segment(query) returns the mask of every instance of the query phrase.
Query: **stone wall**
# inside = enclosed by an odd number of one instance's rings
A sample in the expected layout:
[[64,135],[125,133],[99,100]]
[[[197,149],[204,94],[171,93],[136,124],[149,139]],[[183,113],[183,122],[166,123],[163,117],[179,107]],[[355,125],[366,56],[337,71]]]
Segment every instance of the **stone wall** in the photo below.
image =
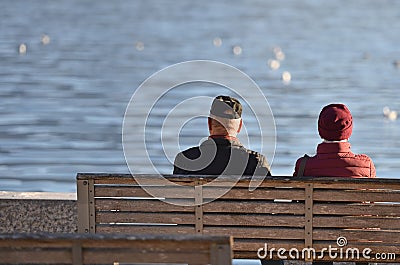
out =
[[28,232],[73,233],[77,232],[77,218],[76,193],[58,193],[36,192],[8,192],[0,191],[0,233],[17,233]]

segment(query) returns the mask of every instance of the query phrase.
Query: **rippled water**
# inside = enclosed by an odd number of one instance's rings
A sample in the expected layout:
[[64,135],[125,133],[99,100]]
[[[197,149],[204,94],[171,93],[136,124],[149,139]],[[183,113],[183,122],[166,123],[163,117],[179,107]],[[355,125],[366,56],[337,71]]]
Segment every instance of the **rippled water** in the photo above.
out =
[[[367,153],[374,160],[379,177],[398,177],[400,152],[399,121],[390,121],[384,118],[382,110],[385,105],[400,112],[400,69],[393,63],[400,60],[400,2],[395,0],[333,1],[249,1],[241,5],[226,0],[209,2],[195,1],[82,1],[74,0],[46,1],[42,0],[30,1],[0,1],[0,140],[0,190],[74,191],[76,172],[128,172],[122,149],[121,130],[125,109],[132,94],[142,81],[157,71],[172,64],[188,60],[205,59],[227,63],[247,73],[261,88],[268,100],[275,117],[277,136],[276,154],[272,166],[273,174],[292,175],[294,161],[305,153],[313,154],[319,139],[316,129],[316,119],[322,106],[331,102],[343,102],[348,105],[355,119],[355,127],[351,141],[355,152]],[[157,134],[163,115],[182,99],[205,95],[212,97],[221,93],[231,93],[224,88],[201,84],[194,84],[175,91],[159,105],[160,120],[155,116],[148,132]],[[204,117],[192,121],[182,130],[181,149],[195,145],[208,134]],[[163,173],[170,173],[172,167],[164,155],[159,141],[156,137],[148,142],[149,151],[158,169]],[[278,70],[268,68],[268,60],[274,58],[273,47],[280,47],[286,56]],[[288,70],[293,78],[289,86],[282,83],[281,74]],[[251,136],[258,132],[249,119],[247,127]],[[142,165],[139,155],[137,170],[145,173],[151,171]],[[26,43],[27,54],[18,54],[18,46]],[[50,36],[50,43],[43,45],[41,39],[43,34]],[[243,53],[235,55],[232,49],[237,44]],[[222,39],[222,46],[213,45],[214,38]],[[256,150],[258,141],[250,142],[250,146]],[[191,111],[205,107],[193,105]]]

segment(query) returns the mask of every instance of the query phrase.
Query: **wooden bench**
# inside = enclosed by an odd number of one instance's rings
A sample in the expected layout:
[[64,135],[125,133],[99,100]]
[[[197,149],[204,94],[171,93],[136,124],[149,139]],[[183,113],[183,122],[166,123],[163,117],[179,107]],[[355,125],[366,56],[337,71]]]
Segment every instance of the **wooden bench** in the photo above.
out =
[[72,264],[76,265],[83,264],[115,264],[118,262],[131,263],[179,263],[212,264],[216,265],[223,264],[231,264],[232,257],[231,246],[231,239],[227,237],[204,236],[194,235],[139,235],[81,234],[0,234],[0,264]]
[[[78,230],[82,233],[162,233],[217,235],[230,235],[234,237],[234,258],[257,259],[267,244],[267,258],[280,259],[285,256],[289,259],[321,260],[348,261],[391,262],[400,262],[400,179],[359,179],[337,178],[300,178],[282,177],[266,178],[257,189],[249,192],[250,177],[189,176],[163,175],[163,183],[156,175],[135,175],[135,179],[130,174],[77,174],[78,205]],[[325,249],[330,247],[336,257],[330,257]],[[277,255],[280,247],[287,251]],[[359,252],[359,260],[357,254],[356,247]]]

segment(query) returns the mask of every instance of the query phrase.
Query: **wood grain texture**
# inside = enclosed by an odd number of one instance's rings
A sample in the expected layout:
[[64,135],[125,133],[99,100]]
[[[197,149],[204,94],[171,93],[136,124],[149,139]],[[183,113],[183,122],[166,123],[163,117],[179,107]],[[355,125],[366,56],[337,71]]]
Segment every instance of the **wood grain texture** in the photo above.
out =
[[[184,235],[142,235],[138,236],[126,235],[73,234],[2,234],[0,237],[0,255],[2,263],[15,264],[61,264],[70,263],[79,264],[82,260],[84,264],[111,264],[114,262],[121,262],[162,263],[191,263],[195,261],[199,264],[223,264],[227,265],[231,264],[232,254],[232,238],[226,237]],[[78,247],[81,251],[75,252],[83,256],[79,257],[73,256],[72,247]]]

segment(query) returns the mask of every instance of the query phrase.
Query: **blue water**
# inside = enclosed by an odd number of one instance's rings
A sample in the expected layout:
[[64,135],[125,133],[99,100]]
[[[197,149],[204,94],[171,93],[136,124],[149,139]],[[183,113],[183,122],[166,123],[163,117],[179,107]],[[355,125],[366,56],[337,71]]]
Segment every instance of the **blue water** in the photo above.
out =
[[[30,1],[15,0],[0,2],[0,190],[33,191],[75,191],[75,176],[77,172],[129,172],[125,162],[121,141],[122,120],[130,97],[143,80],[164,67],[187,60],[204,59],[227,63],[245,72],[258,84],[268,100],[275,118],[277,137],[276,151],[272,166],[273,175],[292,175],[294,161],[305,153],[312,154],[320,140],[316,128],[316,120],[321,107],[331,102],[342,102],[348,105],[353,114],[355,126],[351,140],[353,151],[368,154],[376,164],[378,177],[397,178],[400,167],[400,121],[384,119],[382,109],[386,106],[400,112],[400,68],[393,63],[400,60],[400,0],[332,1],[307,0],[303,1],[247,1],[243,5],[226,0],[209,2],[199,1],[118,1],[42,0]],[[178,92],[179,96],[161,103],[159,111],[172,109],[181,99],[202,95],[211,97],[227,91],[221,88],[197,84]],[[180,149],[198,144],[200,138],[207,136],[206,120],[199,118],[183,129]],[[148,141],[148,147],[155,164],[161,173],[170,173],[172,167],[163,153],[159,141]],[[270,70],[268,60],[274,58],[273,47],[280,47],[286,56],[278,70]],[[290,84],[284,84],[280,78],[284,71],[290,72],[292,79]],[[138,159],[136,169],[144,173],[151,171]],[[41,43],[42,34],[47,34],[51,40],[46,46]],[[19,54],[18,48],[24,42],[28,48],[26,54]],[[232,50],[235,45],[240,46],[243,52],[236,56]],[[251,122],[247,124],[250,134],[257,131]],[[213,45],[214,38],[222,39],[222,46]],[[148,130],[157,133],[160,129],[155,125]],[[205,107],[193,105],[191,111]],[[257,149],[257,144],[249,142],[250,147]]]

